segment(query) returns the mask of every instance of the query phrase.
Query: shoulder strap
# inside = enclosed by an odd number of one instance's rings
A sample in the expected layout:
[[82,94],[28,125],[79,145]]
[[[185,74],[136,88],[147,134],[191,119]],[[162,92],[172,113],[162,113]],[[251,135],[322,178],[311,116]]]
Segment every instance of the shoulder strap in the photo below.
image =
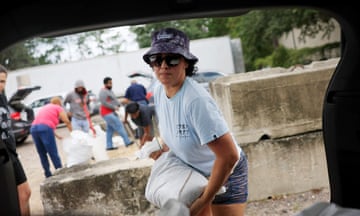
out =
[[93,126],[93,124],[91,120],[89,111],[88,110],[87,103],[83,103],[83,108],[86,115],[86,117],[89,123],[90,128],[93,133],[94,136],[96,136],[96,131]]

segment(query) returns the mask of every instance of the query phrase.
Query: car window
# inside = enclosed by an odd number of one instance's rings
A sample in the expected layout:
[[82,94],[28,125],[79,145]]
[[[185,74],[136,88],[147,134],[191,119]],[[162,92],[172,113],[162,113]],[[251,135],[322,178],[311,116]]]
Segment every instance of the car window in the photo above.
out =
[[[35,100],[36,101],[31,102],[29,106],[32,108],[39,108],[49,103],[50,103],[51,99],[53,96],[49,97],[47,97]],[[58,97],[63,98],[63,97],[59,95]]]
[[49,99],[47,98],[42,98],[44,99],[40,99],[35,101],[30,104],[31,109],[32,108],[36,108],[44,106],[47,102],[48,104]]
[[44,102],[44,100],[42,99],[38,100],[37,100],[33,102],[29,105],[31,108],[37,108],[43,106]]
[[[193,78],[199,82],[204,83],[205,81],[205,83],[217,78],[218,78],[218,76],[210,72],[208,75],[200,74],[194,76]],[[267,61],[269,61],[269,58],[265,58],[260,62],[258,62],[259,68],[264,68],[268,67]],[[331,101],[330,102],[334,103],[337,101]],[[299,49],[299,47],[295,47],[295,49]],[[332,94],[338,96],[334,93],[337,93],[335,92]],[[336,109],[334,112],[337,111]],[[329,115],[328,113],[325,114]],[[245,43],[244,43],[245,45],[247,44]],[[285,57],[283,56],[282,56],[283,58]],[[41,104],[40,101],[39,104]],[[260,42],[259,45],[261,44]],[[102,73],[105,74],[107,73]],[[44,103],[46,102],[41,102]],[[289,38],[291,38],[290,36]],[[331,122],[330,120],[329,122]],[[326,121],[325,123],[327,123]],[[334,140],[336,140],[335,138]],[[101,81],[100,82],[101,84]]]

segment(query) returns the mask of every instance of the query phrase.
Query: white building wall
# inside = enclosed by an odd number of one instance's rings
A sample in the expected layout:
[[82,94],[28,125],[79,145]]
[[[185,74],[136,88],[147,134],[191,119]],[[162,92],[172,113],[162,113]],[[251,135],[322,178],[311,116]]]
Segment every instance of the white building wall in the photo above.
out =
[[[31,85],[41,85],[41,89],[30,94],[25,100],[26,103],[32,100],[32,99],[61,92],[70,92],[74,87],[75,80],[81,79],[84,81],[87,88],[97,94],[103,86],[103,78],[109,76],[113,78],[113,90],[118,95],[124,94],[125,90],[130,84],[131,80],[127,75],[136,71],[140,71],[152,74],[151,68],[143,61],[142,56],[150,48],[144,48],[136,51],[126,52],[115,55],[98,57],[90,59],[72,62],[57,64],[40,66],[12,71],[9,75],[6,90],[8,97],[14,93],[19,86],[17,80],[19,76],[27,76]],[[199,58],[198,67],[199,71],[218,71],[229,74],[235,72],[232,55],[230,39],[228,36],[195,40],[190,42],[190,51]],[[137,78],[138,82],[142,83],[146,86],[149,82],[149,80]]]

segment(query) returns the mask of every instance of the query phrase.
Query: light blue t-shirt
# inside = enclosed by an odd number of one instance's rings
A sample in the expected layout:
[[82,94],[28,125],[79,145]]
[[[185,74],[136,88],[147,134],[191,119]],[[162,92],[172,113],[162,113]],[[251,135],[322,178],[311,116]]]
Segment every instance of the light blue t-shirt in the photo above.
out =
[[[171,150],[181,159],[188,164],[201,172],[206,176],[210,175],[215,158],[215,155],[206,144],[230,131],[225,120],[215,101],[207,91],[195,81],[187,77],[179,91],[172,98],[168,98],[162,85],[157,86],[154,92],[154,99],[155,107],[159,122],[159,129],[161,137]],[[234,142],[239,150],[239,155],[241,150],[234,138]]]

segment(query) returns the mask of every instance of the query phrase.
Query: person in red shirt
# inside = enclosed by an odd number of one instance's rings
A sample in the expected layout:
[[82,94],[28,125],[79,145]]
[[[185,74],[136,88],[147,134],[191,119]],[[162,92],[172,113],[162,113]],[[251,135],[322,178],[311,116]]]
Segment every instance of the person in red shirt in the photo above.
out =
[[123,124],[116,112],[118,111],[121,104],[117,98],[112,90],[112,78],[106,76],[103,81],[105,87],[101,89],[99,93],[99,99],[101,103],[100,110],[100,114],[106,122],[106,150],[113,150],[118,148],[114,147],[112,139],[114,132],[117,132],[122,138],[124,142],[126,147],[131,145],[135,142],[130,140]]

